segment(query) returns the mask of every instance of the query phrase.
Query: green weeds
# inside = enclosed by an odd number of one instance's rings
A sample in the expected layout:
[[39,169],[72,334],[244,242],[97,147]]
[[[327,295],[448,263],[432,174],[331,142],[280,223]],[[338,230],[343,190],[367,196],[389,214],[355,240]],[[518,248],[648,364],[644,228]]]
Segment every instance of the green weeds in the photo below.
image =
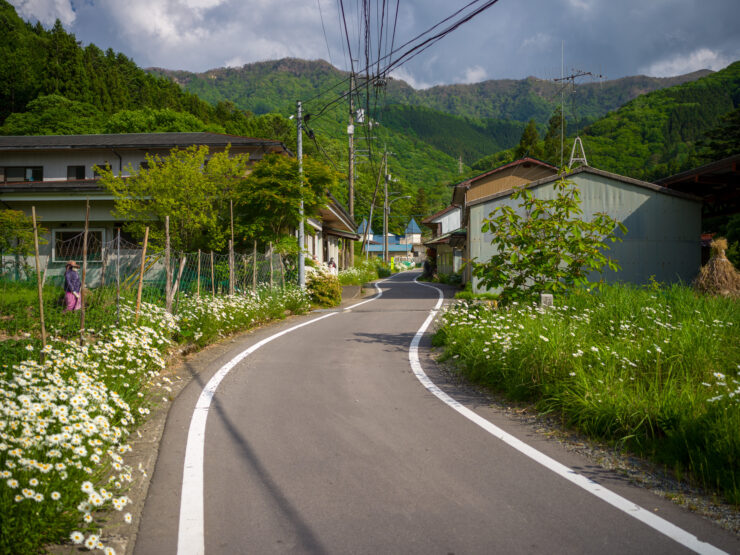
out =
[[740,398],[740,312],[737,301],[699,296],[686,287],[674,286],[666,289],[648,291],[625,286],[606,286],[598,294],[580,290],[563,299],[563,305],[548,310],[512,303],[509,308],[496,310],[489,305],[462,301],[444,314],[434,342],[445,347],[445,357],[454,358],[462,372],[470,379],[500,390],[514,399],[534,402],[540,410],[559,413],[568,424],[593,437],[612,440],[688,475],[706,486],[721,491],[731,503],[740,504]]

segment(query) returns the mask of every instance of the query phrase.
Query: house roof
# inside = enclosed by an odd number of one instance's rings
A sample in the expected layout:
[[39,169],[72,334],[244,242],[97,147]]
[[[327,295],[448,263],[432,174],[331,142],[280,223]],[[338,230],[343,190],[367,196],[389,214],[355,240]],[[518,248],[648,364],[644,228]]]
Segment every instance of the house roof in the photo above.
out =
[[455,244],[465,240],[467,236],[467,232],[466,228],[460,228],[434,238],[423,243],[428,246],[433,246],[439,244]]
[[[402,252],[407,253],[412,251],[412,244],[391,244],[389,241],[388,248],[388,253],[398,252]],[[366,245],[366,250],[369,252],[382,252],[385,246],[381,243],[375,244],[371,243]]]
[[684,172],[683,172],[655,181],[655,184],[700,197],[704,200],[704,217],[707,217],[738,213],[738,200],[740,200],[740,153]]
[[[359,234],[364,234],[365,232],[365,228],[367,224],[367,218],[364,218],[357,231],[358,231]],[[374,235],[374,233],[371,226],[370,227],[368,233],[369,237],[370,236]]]
[[182,133],[140,133],[118,134],[68,135],[21,136],[0,136],[0,151],[93,149],[100,148],[140,149],[155,148],[171,149],[177,147],[186,147],[195,144],[215,147],[238,146],[265,147],[278,148],[287,152],[287,148],[282,143],[278,141],[207,132],[186,132]]
[[464,191],[470,188],[475,182],[505,170],[519,166],[523,166],[527,167],[532,165],[550,169],[557,173],[558,169],[554,166],[548,163],[532,157],[525,157],[520,159],[513,161],[454,184],[452,204],[462,204]]
[[421,233],[421,230],[419,226],[416,222],[413,216],[406,228],[405,231],[406,234],[417,234]]
[[[597,169],[590,166],[581,166],[569,173],[564,175],[564,177],[571,177],[583,173],[588,173],[608,178],[652,190],[656,192],[694,201],[701,202],[701,198],[651,183]],[[472,206],[490,201],[499,198],[510,196],[514,191],[514,189],[510,189],[476,199],[468,203],[468,206]],[[561,177],[556,175],[537,180],[524,185],[525,188],[532,188],[558,180]]]
[[450,205],[434,214],[422,220],[422,224],[426,225],[436,223],[432,221],[452,211],[461,208],[455,204],[450,204]]

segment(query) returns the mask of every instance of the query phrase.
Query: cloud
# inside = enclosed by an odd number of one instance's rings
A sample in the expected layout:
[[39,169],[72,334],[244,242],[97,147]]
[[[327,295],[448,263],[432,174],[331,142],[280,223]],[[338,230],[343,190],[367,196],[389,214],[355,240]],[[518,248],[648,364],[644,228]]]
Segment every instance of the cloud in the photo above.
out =
[[399,79],[404,81],[413,88],[417,90],[421,89],[425,89],[434,86],[434,83],[430,83],[418,80],[404,67],[400,67],[391,71],[390,76],[395,79]]
[[476,83],[482,82],[487,79],[487,73],[486,69],[479,65],[474,65],[476,66],[468,67],[465,71],[463,77],[459,79],[459,82],[467,84]]
[[666,77],[680,75],[703,69],[719,70],[730,64],[733,60],[719,53],[708,48],[700,48],[687,55],[678,55],[655,62],[639,71],[648,75],[658,77]]
[[26,20],[31,19],[40,21],[44,26],[52,26],[57,18],[66,26],[70,25],[75,21],[76,15],[70,0],[10,0],[10,2],[16,9],[19,15]]

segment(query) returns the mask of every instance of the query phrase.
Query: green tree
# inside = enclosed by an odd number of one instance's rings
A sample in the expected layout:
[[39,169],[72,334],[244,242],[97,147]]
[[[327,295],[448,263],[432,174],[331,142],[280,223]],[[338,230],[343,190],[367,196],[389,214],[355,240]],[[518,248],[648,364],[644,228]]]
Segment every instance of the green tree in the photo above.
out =
[[511,206],[499,206],[483,222],[482,231],[491,233],[496,252],[488,261],[475,263],[473,273],[485,288],[501,288],[501,297],[505,302],[521,298],[528,298],[545,291],[560,293],[576,284],[587,285],[590,273],[602,273],[605,266],[616,271],[619,267],[616,261],[606,256],[606,240],[619,241],[614,234],[616,228],[626,233],[624,225],[604,213],[597,213],[589,223],[579,217],[582,213],[578,188],[572,182],[562,177],[552,186],[557,193],[553,199],[538,199],[529,189],[520,188],[511,195],[511,199],[520,201],[518,210]]
[[305,218],[315,217],[327,203],[327,193],[335,188],[338,180],[338,175],[327,166],[310,158],[304,158],[303,163],[304,174],[302,180],[298,170],[298,161],[294,158],[276,154],[266,155],[260,162],[255,164],[249,176],[238,184],[238,188],[236,192],[235,215],[238,225],[239,239],[248,245],[253,239],[276,242],[297,227],[300,221],[300,204],[303,199]]
[[424,218],[428,217],[431,213],[428,197],[425,189],[420,186],[417,190],[415,201],[412,208],[412,215],[416,217],[419,221]]
[[544,140],[544,150],[543,154],[544,160],[556,166],[560,166],[562,161],[561,154],[561,136],[564,137],[566,132],[564,119],[561,107],[558,107],[551,117],[548,123],[548,128]]
[[524,130],[519,143],[514,152],[514,159],[519,159],[527,156],[535,158],[542,158],[543,154],[542,146],[541,146],[535,120],[531,119]]
[[207,124],[188,112],[180,112],[170,109],[159,110],[148,108],[137,110],[123,110],[114,114],[109,118],[104,127],[104,133],[152,133],[175,132],[200,132],[207,131],[221,133],[225,131],[223,127],[215,124]]
[[701,153],[702,157],[710,161],[718,160],[727,157],[740,153],[740,108],[738,108],[722,117],[719,124],[705,133],[704,138],[700,143],[705,147]]
[[194,146],[184,149],[174,149],[165,157],[147,155],[148,168],[133,169],[129,166],[126,171],[131,175],[125,178],[114,175],[110,168],[95,168],[101,176],[101,182],[115,197],[114,214],[127,222],[124,227],[129,232],[139,237],[143,236],[145,227],[150,227],[150,240],[156,245],[164,245],[165,234],[164,227],[165,217],[169,216],[172,249],[190,252],[199,249],[221,250],[226,246],[229,235],[229,203],[245,174],[248,160],[246,155],[230,156],[228,149],[210,156],[208,146]]
[[95,134],[101,131],[104,115],[96,108],[90,104],[70,100],[60,95],[52,94],[53,95],[40,96],[28,104],[26,112],[10,114],[0,129],[0,134],[7,135],[58,135],[81,134]]
[[[11,264],[23,269],[24,273],[28,276],[30,268],[26,262],[26,257],[34,253],[34,239],[32,219],[25,215],[24,211],[3,209],[0,212],[0,255],[17,257]],[[39,244],[45,244],[48,242],[41,236],[47,231],[39,227]],[[4,272],[6,268],[0,267],[0,274]]]

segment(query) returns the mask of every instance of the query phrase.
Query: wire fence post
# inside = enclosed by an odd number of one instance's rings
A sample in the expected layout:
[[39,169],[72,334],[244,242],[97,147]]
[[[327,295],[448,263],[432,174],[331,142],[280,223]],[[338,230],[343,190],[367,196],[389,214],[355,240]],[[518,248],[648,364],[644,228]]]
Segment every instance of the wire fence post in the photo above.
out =
[[43,299],[43,288],[41,279],[39,255],[38,230],[36,217],[35,206],[32,206],[32,215],[34,235],[35,259],[37,280],[39,304],[39,311],[41,331],[42,346],[41,357],[41,362],[44,362],[46,343],[46,336],[44,312]]
[[257,240],[255,239],[253,243],[253,265],[252,288],[256,293],[257,287]]
[[116,318],[116,325],[120,324],[120,242],[121,238],[120,235],[121,231],[119,226],[117,234],[117,241],[116,272],[116,305],[117,309]]
[[141,258],[140,270],[137,295],[135,314],[135,321],[138,322],[141,300],[143,284],[143,279],[145,266],[146,254],[147,247],[148,241],[149,227],[146,227],[145,230],[144,240]]
[[247,275],[248,270],[247,259],[247,255],[243,253],[242,258],[243,256],[244,276],[244,294],[246,297],[247,287]]
[[181,282],[182,275],[187,261],[187,257],[183,255],[180,261],[179,269],[178,274],[173,287],[172,295],[173,299],[176,295],[177,297],[175,312],[177,311],[177,306],[179,306],[179,286]]
[[86,283],[87,263],[88,229],[89,231],[89,211],[90,207],[89,202],[89,198],[86,201],[86,209],[85,224],[83,238],[83,260],[81,284],[80,299],[81,308],[80,323],[80,345],[84,345],[85,314],[86,310],[85,303]]
[[211,264],[211,285],[212,295],[214,298],[216,294],[215,285],[215,278],[214,259],[214,255],[213,251],[210,252]]
[[234,295],[234,279],[235,273],[234,262],[234,244],[233,239],[229,241],[229,295]]
[[198,258],[197,263],[197,282],[196,297],[200,298],[200,281],[201,275],[200,277],[201,271],[201,251],[199,248],[197,254]]
[[172,312],[172,273],[170,257],[170,244],[169,221],[169,216],[165,216],[165,277],[166,281],[165,286],[165,307],[167,312],[171,314]]
[[269,245],[269,264],[270,272],[269,285],[270,289],[273,289],[273,269],[274,271],[273,262],[273,251],[272,242],[270,242]]
[[285,289],[285,269],[282,255],[279,255],[279,259],[278,257],[280,269],[281,287],[283,289]]

